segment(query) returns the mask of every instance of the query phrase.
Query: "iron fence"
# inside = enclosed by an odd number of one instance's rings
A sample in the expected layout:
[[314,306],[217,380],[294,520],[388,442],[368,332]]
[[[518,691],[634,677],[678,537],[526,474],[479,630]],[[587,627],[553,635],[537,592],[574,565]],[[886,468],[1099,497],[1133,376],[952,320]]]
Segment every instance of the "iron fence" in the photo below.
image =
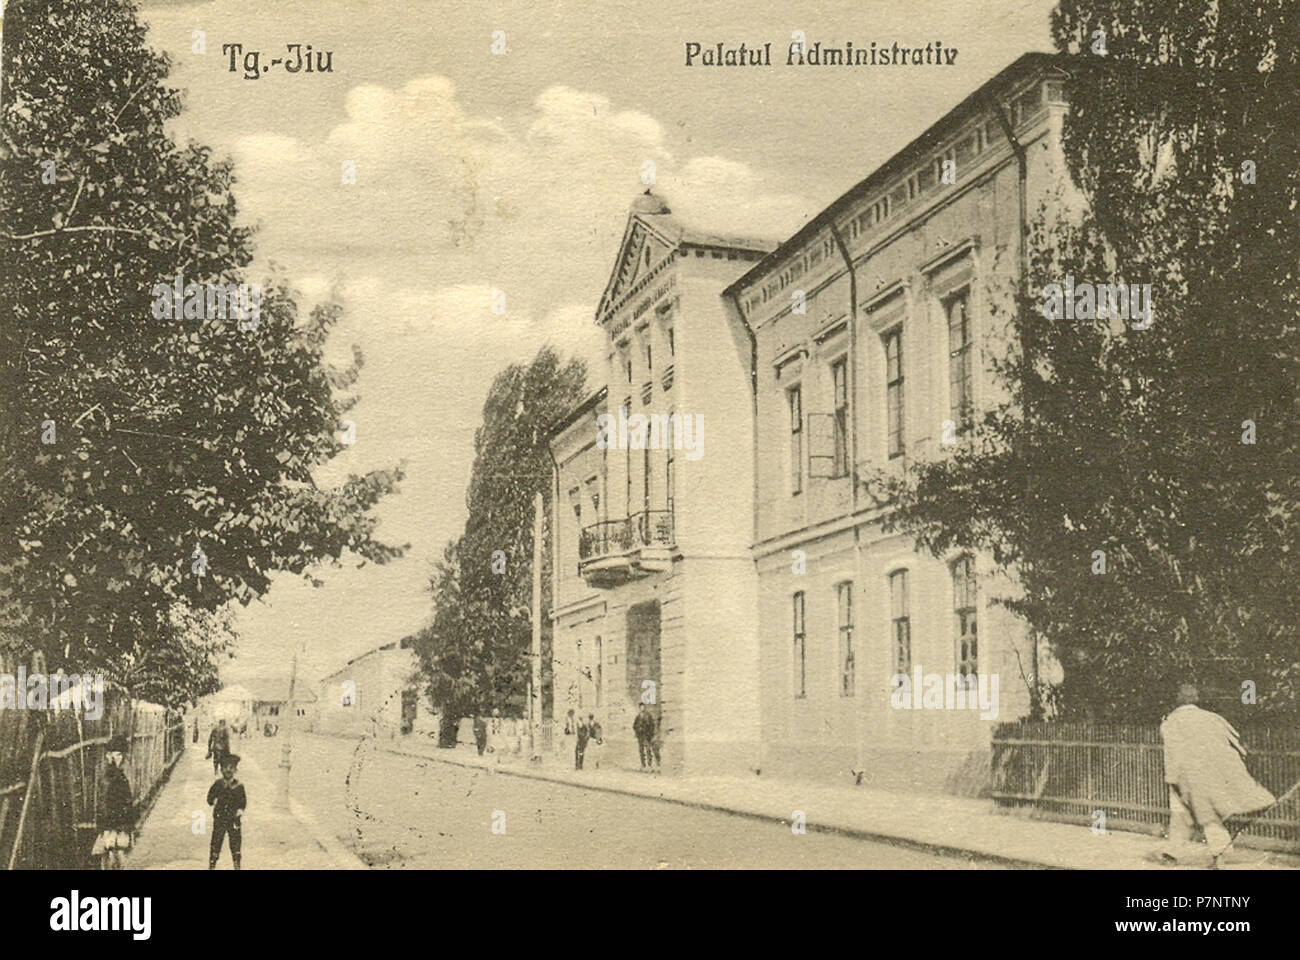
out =
[[[1163,747],[1157,724],[1107,724],[1091,722],[1022,721],[997,725],[992,742],[992,795],[998,806],[1030,808],[1045,818],[1074,822],[1093,822],[1097,811],[1104,811],[1109,825],[1152,833],[1161,832],[1169,818],[1168,788],[1164,781]],[[1257,781],[1279,797],[1300,779],[1300,727],[1276,723],[1239,726],[1248,768]],[[1233,826],[1245,824],[1242,837],[1261,841],[1259,845],[1300,850],[1300,798],[1294,797],[1259,815],[1234,819]]]

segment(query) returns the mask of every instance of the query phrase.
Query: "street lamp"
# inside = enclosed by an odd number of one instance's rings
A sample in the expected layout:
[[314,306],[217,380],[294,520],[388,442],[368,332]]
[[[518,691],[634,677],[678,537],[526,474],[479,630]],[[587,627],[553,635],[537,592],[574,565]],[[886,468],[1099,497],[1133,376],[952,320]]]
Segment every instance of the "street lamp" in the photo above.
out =
[[279,805],[287,811],[290,805],[290,785],[292,742],[293,729],[296,724],[295,693],[297,676],[299,648],[305,649],[306,639],[305,634],[300,643],[296,643],[293,650],[287,702],[289,713],[284,728],[284,739],[282,745],[280,764]]

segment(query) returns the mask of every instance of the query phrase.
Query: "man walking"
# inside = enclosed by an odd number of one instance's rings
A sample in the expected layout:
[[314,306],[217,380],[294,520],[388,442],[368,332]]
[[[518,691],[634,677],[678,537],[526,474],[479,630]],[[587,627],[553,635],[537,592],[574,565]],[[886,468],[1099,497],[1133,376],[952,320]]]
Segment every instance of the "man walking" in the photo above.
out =
[[487,721],[485,717],[481,715],[475,715],[472,722],[473,732],[478,755],[482,757],[486,748],[488,737]]
[[223,757],[230,754],[230,733],[225,718],[220,718],[215,728],[211,731],[208,743],[208,751],[206,756],[212,758],[214,774],[219,774],[221,761]]
[[585,720],[579,719],[577,724],[576,733],[575,760],[575,770],[583,770],[584,757],[588,743],[591,737],[591,728]]
[[655,731],[655,722],[653,717],[650,713],[648,704],[643,702],[639,706],[638,712],[633,722],[633,729],[638,745],[640,764],[642,771],[652,770],[652,742]]
[[1170,787],[1170,806],[1169,845],[1161,852],[1166,861],[1197,859],[1197,845],[1193,844],[1194,825],[1199,825],[1204,833],[1208,853],[1212,867],[1230,846],[1231,838],[1223,822],[1227,818],[1273,805],[1275,798],[1252,778],[1243,761],[1245,753],[1237,732],[1224,717],[1198,707],[1199,693],[1195,685],[1185,682],[1178,689],[1178,706],[1165,718],[1160,729],[1164,745],[1165,779]]

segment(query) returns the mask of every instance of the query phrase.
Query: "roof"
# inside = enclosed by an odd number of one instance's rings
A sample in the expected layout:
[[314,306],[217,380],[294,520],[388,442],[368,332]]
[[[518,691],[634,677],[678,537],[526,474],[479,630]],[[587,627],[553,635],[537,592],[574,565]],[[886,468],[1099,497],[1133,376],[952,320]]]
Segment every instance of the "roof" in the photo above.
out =
[[584,414],[597,407],[607,397],[607,387],[601,387],[577,405],[559,417],[548,426],[545,434],[549,437],[553,437],[561,432]]
[[[777,243],[769,240],[723,235],[702,231],[686,224],[673,215],[666,201],[648,189],[632,204],[609,279],[597,305],[596,314],[597,323],[615,303],[614,292],[622,277],[622,270],[638,225],[670,248],[682,246],[743,251],[753,253],[767,253],[776,248]],[[629,293],[624,290],[619,298],[620,303]]]
[[392,641],[370,649],[351,658],[341,667],[330,672],[321,678],[322,683],[345,672],[350,667],[358,662],[375,655],[390,652],[411,651],[410,655],[414,657],[414,649],[413,644],[419,633],[409,635],[399,640]]
[[247,701],[252,699],[251,693],[243,684],[229,684],[209,696],[212,701],[221,702]]
[[984,107],[990,95],[997,89],[1008,86],[1037,72],[1052,68],[1063,68],[1075,59],[1067,55],[1037,52],[1030,52],[1022,55],[965,98],[960,103],[855,185],[826,207],[795,233],[727,287],[723,294],[733,296],[742,289],[751,285],[782,263],[787,255],[806,244],[808,240],[852,205],[913,164],[926,153],[936,147],[952,126]]
[[[288,702],[289,680],[285,678],[258,678],[246,682],[249,700],[267,702]],[[301,676],[294,687],[294,700],[301,702],[311,702],[317,699],[309,684]]]
[[632,204],[629,219],[639,219],[665,239],[676,243],[699,246],[717,247],[758,252],[767,252],[777,247],[777,242],[764,239],[717,234],[699,230],[681,221],[672,211],[664,198],[647,188]]

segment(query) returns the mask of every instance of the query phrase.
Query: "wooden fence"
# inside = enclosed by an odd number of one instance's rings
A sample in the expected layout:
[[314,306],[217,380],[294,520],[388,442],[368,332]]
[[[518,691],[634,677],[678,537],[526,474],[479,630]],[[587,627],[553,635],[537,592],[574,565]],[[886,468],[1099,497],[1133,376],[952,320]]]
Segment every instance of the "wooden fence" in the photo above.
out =
[[[1022,721],[997,725],[992,742],[992,796],[1000,807],[1027,807],[1047,819],[1092,823],[1098,810],[1104,811],[1108,826],[1160,834],[1169,820],[1168,788],[1164,782],[1163,750],[1158,726],[1044,721]],[[1247,754],[1246,765],[1257,781],[1279,797],[1300,779],[1300,726],[1277,724],[1238,727]],[[1247,824],[1239,842],[1275,849],[1300,850],[1300,797],[1295,797],[1256,817],[1235,819],[1230,826]]]
[[[114,736],[125,736],[131,744],[124,766],[138,810],[143,810],[184,748],[184,727],[179,715],[160,706],[131,699],[124,690],[104,684],[101,713],[57,701],[45,709],[0,709],[0,869],[74,869],[88,866],[95,835],[95,816],[103,777],[105,747]],[[17,662],[13,657],[0,655],[0,672],[15,677]]]

